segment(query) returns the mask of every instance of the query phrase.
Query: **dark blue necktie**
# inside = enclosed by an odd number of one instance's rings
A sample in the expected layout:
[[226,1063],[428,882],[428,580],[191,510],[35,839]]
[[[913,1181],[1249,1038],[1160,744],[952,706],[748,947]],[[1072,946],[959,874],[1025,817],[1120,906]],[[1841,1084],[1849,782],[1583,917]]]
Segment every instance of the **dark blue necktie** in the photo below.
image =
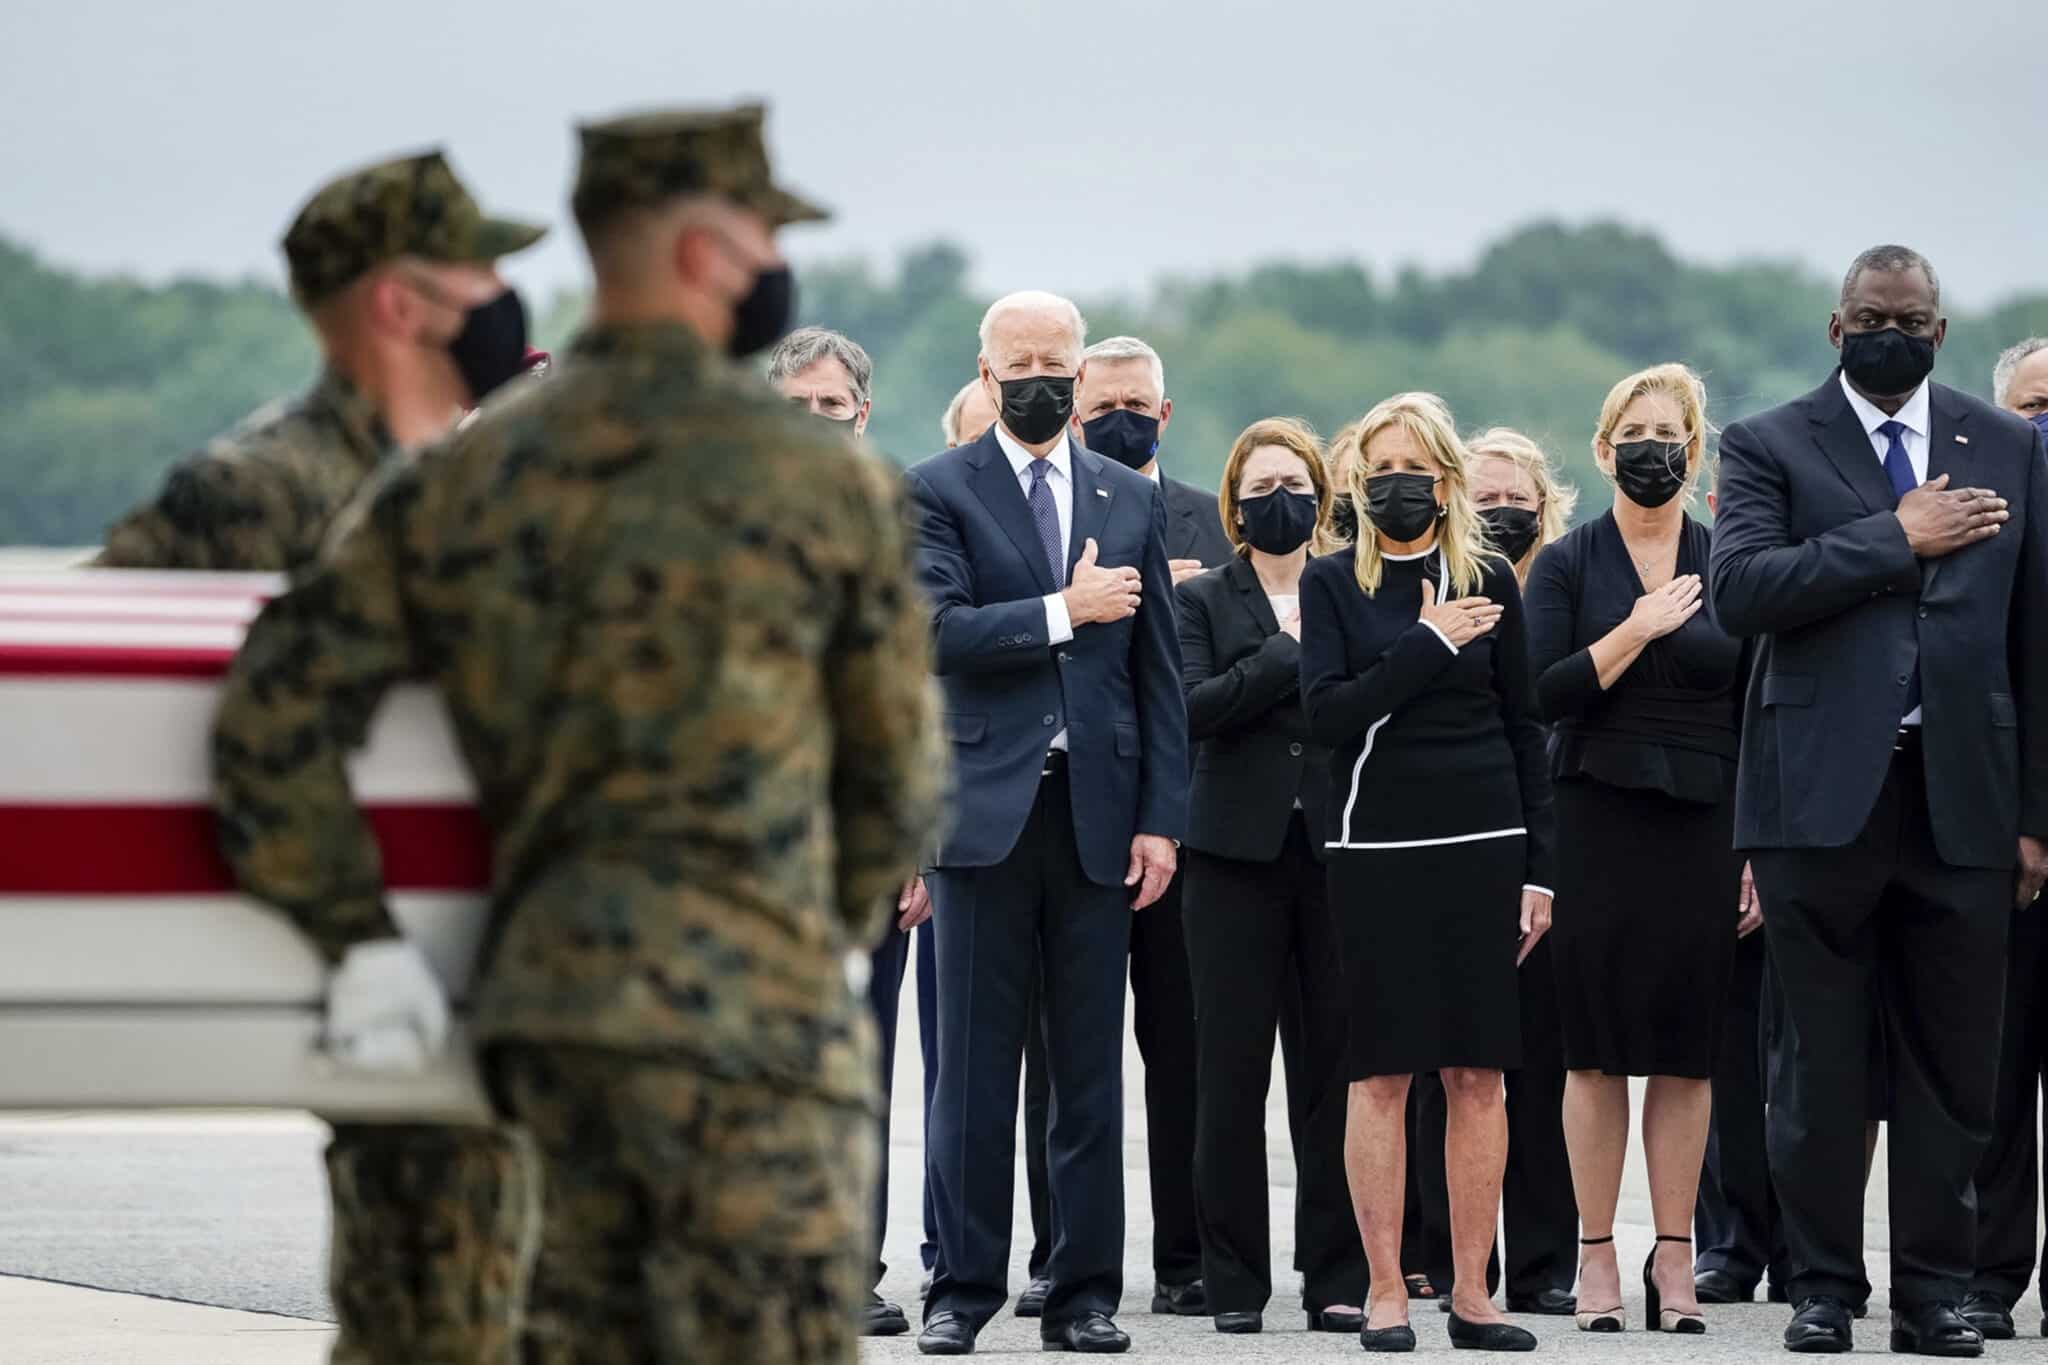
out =
[[[1901,498],[1919,485],[1903,440],[1906,427],[1897,420],[1883,422],[1876,431],[1888,440],[1884,461],[1884,468],[1896,498]],[[1921,687],[1917,660],[1907,686],[1903,714],[1909,714],[1921,705]]]
[[1048,458],[1034,458],[1030,464],[1031,483],[1027,501],[1040,537],[1056,589],[1064,588],[1066,580],[1064,553],[1054,497],[1047,481],[1053,467]]

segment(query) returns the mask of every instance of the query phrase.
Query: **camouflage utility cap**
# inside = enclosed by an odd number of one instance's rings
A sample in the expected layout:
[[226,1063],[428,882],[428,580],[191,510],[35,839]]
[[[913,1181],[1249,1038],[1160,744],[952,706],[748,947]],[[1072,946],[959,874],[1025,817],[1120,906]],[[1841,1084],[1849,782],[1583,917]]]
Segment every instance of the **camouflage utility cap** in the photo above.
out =
[[581,126],[581,156],[572,205],[578,221],[588,228],[620,212],[698,193],[720,196],[762,214],[774,226],[828,219],[827,211],[774,184],[763,136],[764,106],[751,104],[725,111],[654,111]]
[[319,189],[298,213],[283,239],[294,295],[308,307],[334,294],[376,267],[407,255],[438,262],[488,262],[531,245],[545,234],[544,226],[487,217],[438,150],[380,163],[339,177]]

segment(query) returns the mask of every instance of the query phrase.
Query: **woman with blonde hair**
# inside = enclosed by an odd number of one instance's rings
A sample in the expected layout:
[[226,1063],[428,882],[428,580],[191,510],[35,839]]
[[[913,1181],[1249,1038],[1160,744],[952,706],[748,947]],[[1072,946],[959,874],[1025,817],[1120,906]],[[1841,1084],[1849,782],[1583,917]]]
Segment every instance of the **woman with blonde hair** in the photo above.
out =
[[1707,427],[1704,385],[1686,366],[1666,363],[1629,376],[1612,387],[1592,439],[1595,459],[1616,486],[1612,510],[1540,552],[1527,597],[1538,695],[1557,732],[1551,760],[1561,848],[1559,891],[1570,910],[1553,942],[1567,1077],[1563,1116],[1582,1231],[1578,1319],[1581,1330],[1615,1332],[1626,1327],[1612,1231],[1630,1124],[1630,1076],[1648,1077],[1641,1119],[1657,1242],[1643,1271],[1650,1330],[1702,1333],[1689,1238],[1710,1116],[1710,1077],[1739,936],[1762,922],[1742,889],[1742,858],[1732,851],[1733,798],[1745,649],[1701,610],[1711,534],[1684,509],[1704,470]]
[[1537,553],[1566,534],[1578,499],[1577,490],[1559,480],[1547,455],[1533,439],[1511,428],[1493,427],[1467,439],[1467,447],[1473,457],[1471,478],[1473,502],[1494,546],[1515,566],[1518,581],[1525,586]]
[[1440,398],[1405,393],[1379,403],[1363,417],[1349,486],[1360,514],[1357,545],[1310,562],[1301,579],[1301,689],[1312,738],[1333,750],[1326,864],[1350,1011],[1346,1166],[1372,1282],[1361,1346],[1377,1352],[1415,1349],[1400,1261],[1406,1157],[1404,1114],[1413,1076],[1439,1072],[1449,1100],[1446,1157],[1455,1270],[1448,1327],[1455,1346],[1494,1350],[1532,1350],[1534,1336],[1506,1322],[1485,1288],[1507,1139],[1501,1072],[1520,1062],[1516,967],[1550,926],[1550,791],[1523,627],[1520,594],[1511,567],[1490,548],[1468,492],[1468,455]]

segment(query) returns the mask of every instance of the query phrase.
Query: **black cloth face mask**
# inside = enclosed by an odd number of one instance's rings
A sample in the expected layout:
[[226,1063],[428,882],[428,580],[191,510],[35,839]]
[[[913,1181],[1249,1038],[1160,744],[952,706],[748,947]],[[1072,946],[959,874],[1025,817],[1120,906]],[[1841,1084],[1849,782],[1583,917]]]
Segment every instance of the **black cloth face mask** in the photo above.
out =
[[1500,505],[1483,509],[1479,514],[1491,540],[1511,564],[1518,564],[1535,544],[1540,532],[1540,517],[1536,511],[1508,505]]
[[492,299],[466,311],[462,329],[445,347],[456,366],[471,397],[471,407],[480,403],[489,394],[526,369],[527,319],[519,294],[509,288]]
[[1840,351],[1843,370],[1858,389],[1884,398],[1912,392],[1930,375],[1935,365],[1936,346],[1932,338],[1910,336],[1894,326],[1875,331],[1852,333],[1844,331]]
[[1273,555],[1286,555],[1301,547],[1313,534],[1317,517],[1317,499],[1314,494],[1278,489],[1270,493],[1240,500],[1237,507],[1243,539],[1255,549]]
[[726,349],[730,358],[739,359],[755,354],[775,344],[788,332],[795,309],[795,285],[792,270],[785,264],[766,268],[757,273],[751,290],[735,304],[732,331],[727,340]]
[[1356,542],[1358,529],[1357,509],[1350,493],[1341,493],[1332,498],[1331,525],[1333,535],[1346,542]]
[[1615,444],[1615,478],[1620,490],[1636,505],[1645,509],[1655,509],[1668,503],[1683,487],[1686,478],[1688,442],[1642,440]]
[[1052,440],[1071,419],[1073,408],[1074,377],[1048,375],[998,380],[1001,396],[1000,410],[1002,423],[1021,443],[1036,444]]
[[1157,418],[1126,409],[1116,409],[1083,424],[1084,441],[1088,449],[1109,457],[1135,471],[1142,469],[1158,455],[1159,422]]
[[1442,513],[1435,497],[1435,477],[1424,474],[1392,472],[1372,476],[1366,483],[1367,502],[1366,515],[1375,529],[1397,543],[1409,543],[1422,538]]

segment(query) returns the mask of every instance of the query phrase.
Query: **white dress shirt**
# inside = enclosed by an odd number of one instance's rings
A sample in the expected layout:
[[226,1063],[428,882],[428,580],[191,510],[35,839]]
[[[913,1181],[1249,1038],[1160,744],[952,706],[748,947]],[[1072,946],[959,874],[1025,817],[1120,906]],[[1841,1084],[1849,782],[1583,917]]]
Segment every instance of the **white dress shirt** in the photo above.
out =
[[[1071,450],[1067,433],[1063,428],[1059,443],[1045,457],[1052,466],[1045,480],[1052,495],[1058,524],[1063,566],[1068,556],[1072,531],[1074,488],[1071,469]],[[1036,457],[998,423],[995,429],[999,445],[1011,465],[1028,503],[1033,480],[1031,466]],[[1050,645],[1058,646],[1075,638],[1070,615],[1062,594],[1056,592],[1043,597]],[[1068,749],[1068,733],[1064,728],[1053,738],[1050,749],[1063,752]],[[1064,587],[1065,575],[1061,572],[1054,575]]]
[[[1924,381],[1895,415],[1887,415],[1854,389],[1843,375],[1840,382],[1851,408],[1864,427],[1881,468],[1891,441],[1878,430],[1887,421],[1896,421],[1904,428],[1901,437],[1917,485],[1928,480],[1931,423],[1930,412],[1929,381]],[[1922,709],[1917,707],[1901,719],[1902,726],[1919,726],[1922,721]]]

